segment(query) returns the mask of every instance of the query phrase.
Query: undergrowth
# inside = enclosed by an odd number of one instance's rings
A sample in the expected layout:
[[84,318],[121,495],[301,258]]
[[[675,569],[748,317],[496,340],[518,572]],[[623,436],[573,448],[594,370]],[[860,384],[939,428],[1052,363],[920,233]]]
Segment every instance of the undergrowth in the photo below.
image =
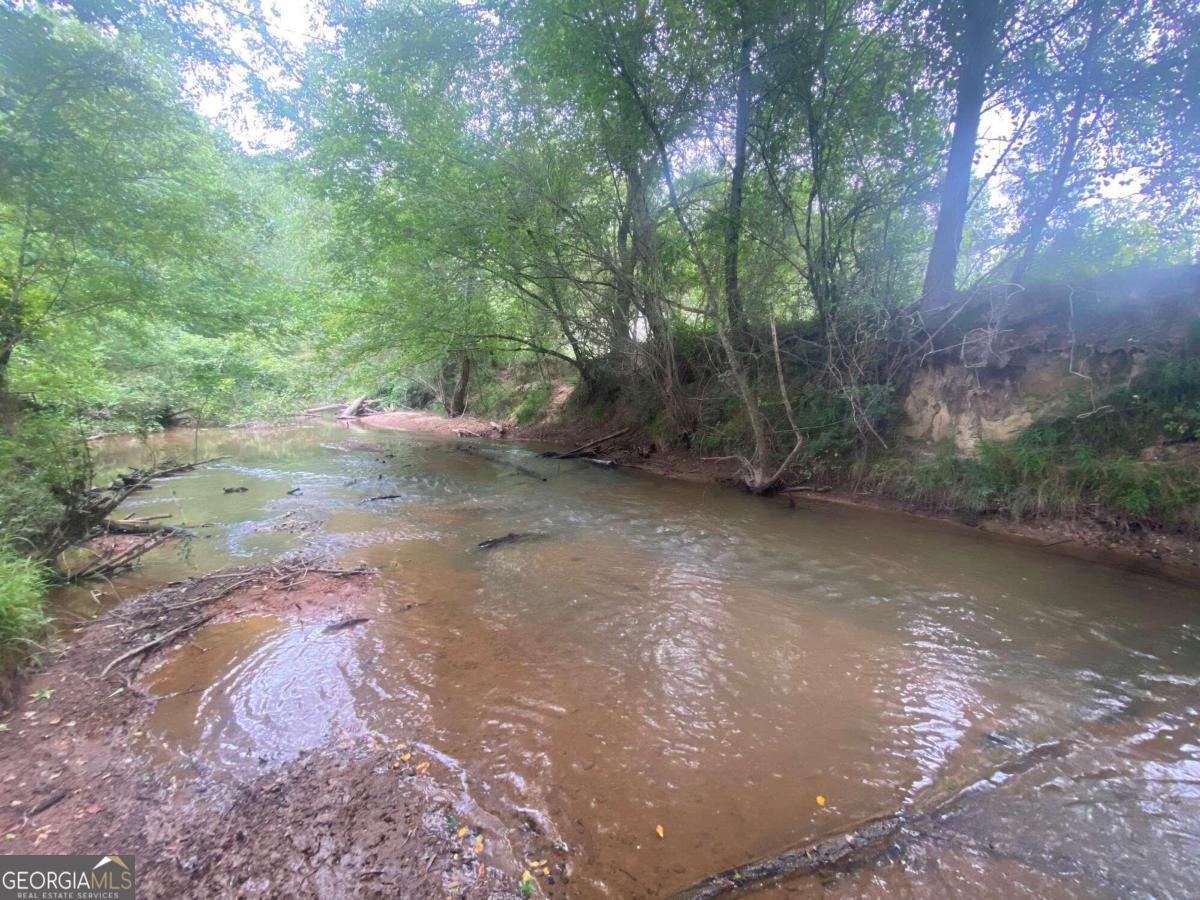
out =
[[47,574],[44,567],[9,547],[0,545],[0,677],[26,663],[40,648],[48,622],[42,610],[48,583]]

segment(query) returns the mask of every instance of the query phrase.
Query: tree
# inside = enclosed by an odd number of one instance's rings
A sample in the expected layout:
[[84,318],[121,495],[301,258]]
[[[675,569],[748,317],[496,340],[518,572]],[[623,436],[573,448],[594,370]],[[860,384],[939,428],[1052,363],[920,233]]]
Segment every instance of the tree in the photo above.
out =
[[0,10],[0,390],[7,384],[13,351],[51,325],[66,319],[88,321],[117,307],[136,308],[145,316],[178,313],[193,299],[212,290],[222,229],[238,221],[238,198],[222,184],[222,161],[212,138],[178,99],[170,70],[141,52],[136,36],[103,36],[76,21],[43,11]]
[[951,53],[955,92],[952,136],[942,186],[936,226],[927,264],[922,293],[925,304],[943,302],[954,295],[959,248],[969,204],[968,200],[981,114],[988,91],[987,78],[999,55],[999,34],[1011,15],[1011,4],[1005,0],[949,0],[936,6],[934,12]]

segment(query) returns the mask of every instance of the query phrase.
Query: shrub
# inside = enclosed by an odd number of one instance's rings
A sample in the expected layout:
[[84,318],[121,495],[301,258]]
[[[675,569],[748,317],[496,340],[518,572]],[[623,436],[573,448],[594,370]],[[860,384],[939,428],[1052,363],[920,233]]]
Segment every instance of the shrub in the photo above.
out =
[[43,567],[8,547],[0,545],[0,675],[19,667],[38,649],[48,623],[43,611],[43,602],[48,583],[47,574]]
[[528,424],[538,419],[549,401],[551,394],[551,385],[541,384],[529,389],[515,411],[514,416],[517,422],[522,425]]
[[68,507],[89,485],[92,470],[86,444],[66,421],[53,414],[26,414],[16,424],[0,430],[0,521],[3,525],[6,542],[21,549],[37,550],[46,536],[60,524]]

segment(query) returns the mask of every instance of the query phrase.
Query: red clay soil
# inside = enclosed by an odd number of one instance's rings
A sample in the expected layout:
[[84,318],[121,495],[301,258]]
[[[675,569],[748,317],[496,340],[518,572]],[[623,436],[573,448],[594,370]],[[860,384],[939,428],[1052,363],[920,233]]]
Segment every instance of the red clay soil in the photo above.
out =
[[358,424],[374,427],[453,436],[459,431],[468,431],[489,437],[500,437],[495,426],[503,423],[466,416],[451,418],[432,412],[413,410],[402,410],[366,415],[353,420]]
[[26,684],[20,705],[0,714],[0,851],[11,854],[113,853],[134,855],[140,897],[268,896],[379,897],[413,896],[514,897],[515,878],[482,863],[470,850],[474,832],[462,837],[446,826],[449,803],[416,757],[403,760],[400,747],[383,747],[371,738],[314,751],[248,781],[169,775],[138,750],[142,726],[155,701],[138,689],[135,670],[142,656],[114,666],[108,677],[101,674],[115,659],[153,638],[208,615],[219,621],[261,612],[337,619],[354,608],[371,586],[371,574],[328,575],[301,563],[236,570],[191,580],[133,599],[97,619]]

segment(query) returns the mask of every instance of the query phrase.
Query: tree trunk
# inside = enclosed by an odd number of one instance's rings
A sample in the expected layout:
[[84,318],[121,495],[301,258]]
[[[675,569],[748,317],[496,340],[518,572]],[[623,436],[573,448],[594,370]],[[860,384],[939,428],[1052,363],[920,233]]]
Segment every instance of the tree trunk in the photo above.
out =
[[454,390],[449,407],[448,412],[451,417],[460,417],[465,411],[467,394],[469,383],[471,367],[471,360],[467,351],[459,351],[459,367]]
[[924,281],[922,301],[925,306],[950,300],[955,290],[955,276],[963,229],[968,209],[969,190],[982,106],[985,98],[987,74],[995,58],[1000,3],[996,0],[963,0],[964,25],[955,102],[954,125],[937,223]]
[[749,336],[738,280],[740,241],[742,226],[742,204],[746,159],[747,135],[751,111],[751,54],[753,35],[745,3],[740,0],[737,5],[741,36],[736,75],[736,100],[734,142],[734,156],[724,233],[724,253],[723,258],[725,306],[735,347],[740,351],[746,350]]

